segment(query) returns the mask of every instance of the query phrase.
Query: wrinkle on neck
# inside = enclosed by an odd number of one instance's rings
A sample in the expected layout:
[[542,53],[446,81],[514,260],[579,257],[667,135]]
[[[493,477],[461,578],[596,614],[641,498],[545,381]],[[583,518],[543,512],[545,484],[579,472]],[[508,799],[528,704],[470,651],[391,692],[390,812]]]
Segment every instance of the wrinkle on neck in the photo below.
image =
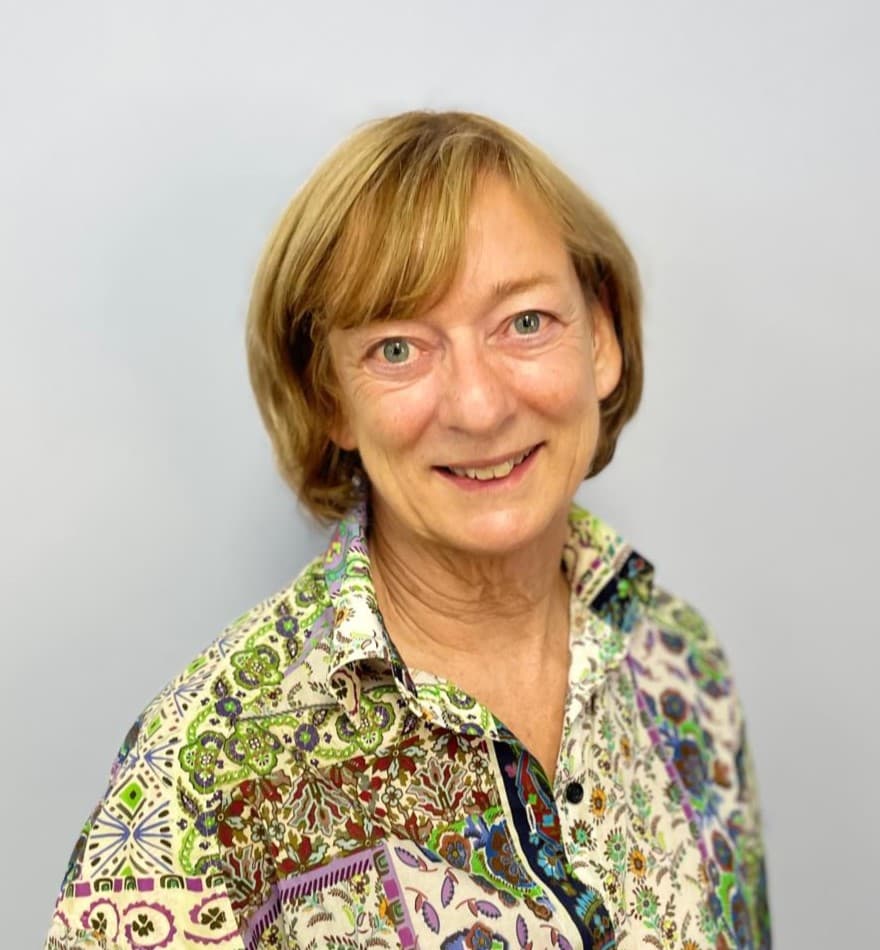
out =
[[370,537],[370,554],[377,597],[388,631],[409,666],[408,653],[423,663],[427,658],[454,668],[461,662],[492,658],[492,662],[512,665],[541,657],[550,646],[567,642],[570,591],[560,563],[566,528],[564,523],[525,549],[498,556],[476,556],[467,553],[439,550],[417,541],[388,536],[381,523],[373,525]]

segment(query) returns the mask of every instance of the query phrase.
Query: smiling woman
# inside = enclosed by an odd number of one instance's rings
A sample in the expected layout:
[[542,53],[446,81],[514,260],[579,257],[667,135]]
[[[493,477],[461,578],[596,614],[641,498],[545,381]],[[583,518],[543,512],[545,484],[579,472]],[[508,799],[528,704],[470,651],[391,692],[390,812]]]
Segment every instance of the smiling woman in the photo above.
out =
[[[492,262],[479,306],[513,305],[531,290],[557,296],[555,307],[582,308],[602,299],[604,312],[614,321],[622,357],[621,382],[599,407],[603,422],[590,473],[595,475],[610,462],[619,432],[636,411],[642,394],[640,291],[636,267],[629,250],[605,212],[540,151],[516,133],[484,117],[454,113],[409,113],[363,127],[330,156],[294,198],[270,240],[256,279],[249,322],[249,362],[256,395],[284,477],[315,515],[333,520],[344,515],[358,498],[352,488],[352,473],[361,465],[357,453],[345,450],[327,436],[339,404],[339,381],[331,365],[331,331],[360,328],[373,345],[395,344],[410,360],[415,326],[408,326],[414,316],[424,317],[458,284],[461,290],[465,245],[474,240],[474,198],[490,184],[509,190],[507,216],[513,224],[528,217],[530,233],[554,244],[547,273],[522,243],[514,260]],[[573,276],[584,300],[574,301],[570,294]]]
[[421,551],[446,551],[461,571],[465,551],[482,561],[488,553],[522,551],[530,575],[548,571],[540,553],[561,548],[571,498],[590,468],[599,437],[599,401],[609,396],[621,378],[621,353],[610,314],[594,299],[589,307],[565,243],[553,221],[534,204],[520,197],[504,177],[496,175],[479,180],[472,194],[458,273],[439,301],[411,318],[374,321],[361,328],[331,331],[329,345],[341,400],[332,433],[334,445],[357,456],[371,482],[375,561],[381,562],[385,546],[414,565]]
[[720,649],[697,611],[656,584],[652,565],[595,515],[572,505],[579,484],[609,464],[620,432],[640,403],[642,380],[639,284],[631,255],[606,215],[537,149],[499,123],[471,114],[417,112],[373,122],[344,142],[295,197],[270,241],[257,276],[248,325],[248,349],[253,386],[283,474],[313,515],[336,522],[328,549],[281,591],[242,616],[156,698],[129,734],[112,771],[110,787],[77,842],[59,899],[47,947],[595,947],[769,947],[770,939],[758,805],[741,711]]

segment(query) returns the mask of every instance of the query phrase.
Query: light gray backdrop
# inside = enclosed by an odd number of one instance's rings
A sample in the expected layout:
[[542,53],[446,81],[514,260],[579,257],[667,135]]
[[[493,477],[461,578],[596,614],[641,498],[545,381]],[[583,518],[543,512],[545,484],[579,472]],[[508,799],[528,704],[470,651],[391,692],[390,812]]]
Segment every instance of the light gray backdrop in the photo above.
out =
[[245,375],[242,330],[249,285],[264,238],[293,191],[331,146],[364,119],[416,106],[474,108],[509,122],[547,149],[612,211],[640,258],[646,290],[647,398],[610,468],[581,497],[655,562],[661,582],[701,607],[728,648],[746,707],[762,788],[776,941],[779,947],[875,947],[878,863],[877,677],[877,396],[880,221],[877,4],[865,2],[449,2],[445,3],[15,2],[3,0],[0,27],[0,335],[2,647],[2,946],[38,946],[79,825],[102,792],[109,764],[128,725],[157,690],[236,615],[286,582],[321,543],[275,476]]

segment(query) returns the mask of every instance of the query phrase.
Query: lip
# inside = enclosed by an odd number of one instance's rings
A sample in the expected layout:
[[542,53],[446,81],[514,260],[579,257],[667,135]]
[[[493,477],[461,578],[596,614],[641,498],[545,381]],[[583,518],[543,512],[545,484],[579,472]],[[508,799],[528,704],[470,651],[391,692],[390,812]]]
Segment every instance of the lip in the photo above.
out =
[[543,443],[537,443],[528,447],[491,458],[487,459],[452,462],[442,466],[437,466],[437,468],[482,468],[493,467],[503,463],[520,455],[531,454]]
[[[539,443],[527,450],[529,454],[505,477],[482,480],[457,475],[446,467],[435,467],[434,471],[457,488],[464,491],[475,492],[495,491],[515,487],[523,480],[534,465],[536,459],[539,455],[544,443]],[[462,468],[466,467],[473,468],[487,467],[491,465],[496,465],[508,460],[520,453],[515,453],[502,456],[493,461],[481,462],[477,464],[471,463],[455,466]]]

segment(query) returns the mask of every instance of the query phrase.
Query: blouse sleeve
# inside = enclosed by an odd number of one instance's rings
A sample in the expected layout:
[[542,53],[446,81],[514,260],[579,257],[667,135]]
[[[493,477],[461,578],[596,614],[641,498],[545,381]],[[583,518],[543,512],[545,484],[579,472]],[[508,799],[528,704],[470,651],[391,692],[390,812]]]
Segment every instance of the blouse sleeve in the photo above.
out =
[[[744,713],[726,655],[704,617],[691,605],[655,584],[649,608],[649,617],[656,626],[658,655],[649,660],[656,682],[665,681],[666,669],[677,669],[674,691],[689,689],[704,738],[706,759],[703,765],[705,782],[711,785],[710,794],[704,796],[700,820],[694,830],[701,829],[710,889],[709,908],[741,946],[767,949],[772,945],[760,803],[752,755],[747,738]],[[664,706],[664,695],[657,686],[647,711],[663,734],[675,735],[675,711]]]
[[199,834],[174,782],[168,767],[172,757],[163,758],[162,749],[143,745],[139,740],[143,722],[141,718],[129,733],[113,765],[107,791],[87,821],[73,851],[56,903],[43,950],[115,950],[214,947],[224,950],[243,950],[244,945],[223,876],[199,859]]
[[243,950],[244,945],[236,928],[228,926],[235,918],[225,890],[202,879],[166,881],[150,889],[140,890],[144,883],[136,878],[131,886],[114,882],[77,880],[63,890],[58,899],[44,949],[49,950],[85,950],[90,947],[106,950],[130,950],[136,948],[198,948],[216,946],[233,950]]
[[742,825],[738,850],[740,859],[740,881],[756,947],[767,948],[771,946],[770,918],[761,815],[754,765],[744,723],[741,717],[739,747],[736,756],[736,762],[739,797],[742,807]]

